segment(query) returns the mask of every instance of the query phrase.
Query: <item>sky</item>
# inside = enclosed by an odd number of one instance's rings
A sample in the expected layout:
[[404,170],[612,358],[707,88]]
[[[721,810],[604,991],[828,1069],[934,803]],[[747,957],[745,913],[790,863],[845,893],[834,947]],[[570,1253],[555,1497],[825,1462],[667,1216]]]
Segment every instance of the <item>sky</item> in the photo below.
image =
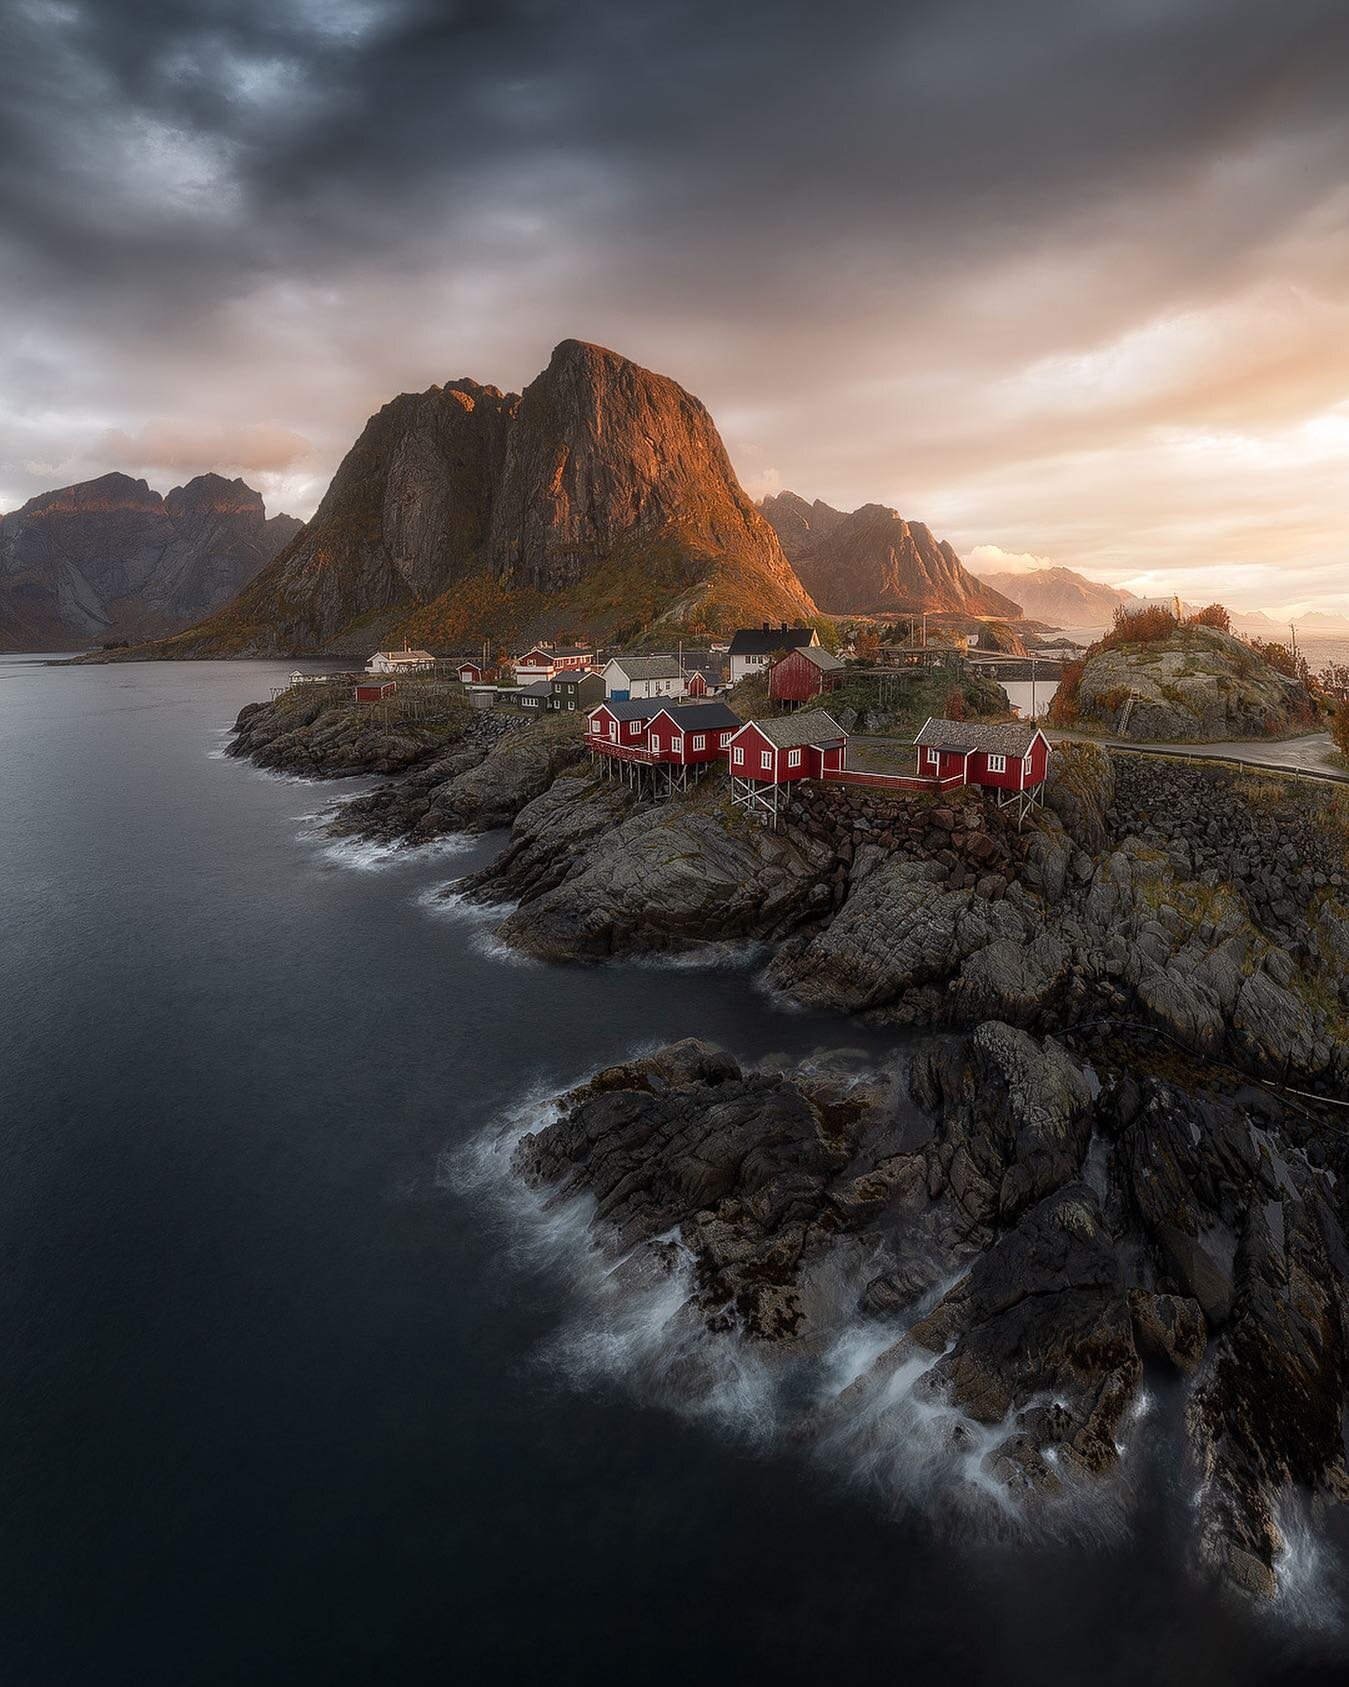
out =
[[564,336],[598,341],[672,377],[706,401],[752,494],[787,487],[845,508],[874,500],[927,523],[983,569],[1063,564],[1132,589],[1283,612],[1349,609],[1349,15],[1343,0],[714,0],[8,0],[0,132],[0,510],[45,489],[118,469],[164,489],[200,471],[242,474],[277,508],[307,517],[367,416],[393,394],[466,375],[519,391]]

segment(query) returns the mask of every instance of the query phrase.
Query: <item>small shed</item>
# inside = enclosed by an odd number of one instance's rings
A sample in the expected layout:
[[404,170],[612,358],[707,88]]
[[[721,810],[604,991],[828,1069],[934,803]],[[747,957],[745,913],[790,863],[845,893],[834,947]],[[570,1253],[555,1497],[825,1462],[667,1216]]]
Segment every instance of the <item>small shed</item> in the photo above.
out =
[[397,693],[397,683],[392,679],[372,677],[357,682],[354,688],[354,697],[357,702],[377,703],[387,701]]
[[798,706],[834,689],[840,683],[845,667],[844,662],[830,651],[818,646],[805,646],[791,651],[774,663],[769,672],[769,696],[772,701],[791,706]]

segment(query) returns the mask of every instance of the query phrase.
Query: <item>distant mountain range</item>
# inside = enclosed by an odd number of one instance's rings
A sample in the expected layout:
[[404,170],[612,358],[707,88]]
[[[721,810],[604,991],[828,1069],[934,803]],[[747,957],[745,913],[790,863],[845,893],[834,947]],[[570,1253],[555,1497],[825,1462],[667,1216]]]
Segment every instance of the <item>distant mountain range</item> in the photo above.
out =
[[1135,594],[1091,580],[1066,567],[1048,567],[1025,572],[991,572],[978,575],[985,586],[1019,602],[1026,616],[1058,626],[1109,624],[1118,606],[1132,602]]
[[0,649],[67,649],[118,638],[142,638],[180,629],[226,602],[302,529],[302,522],[286,514],[267,518],[261,495],[242,481],[206,473],[162,496],[142,481],[114,473],[39,495],[0,519]]
[[1021,602],[969,574],[949,542],[937,540],[924,523],[907,521],[889,507],[871,503],[847,514],[817,500],[811,503],[791,491],[767,496],[760,505],[806,589],[826,613],[877,615],[928,611],[1010,619],[1021,618]]
[[702,404],[677,384],[601,347],[567,339],[557,346],[545,371],[518,396],[466,378],[393,399],[372,418],[340,466],[311,523],[231,604],[199,625],[145,653],[161,656],[366,651],[380,638],[404,635],[441,649],[485,637],[541,636],[574,629],[595,636],[630,636],[659,621],[689,633],[716,633],[768,619],[800,621],[817,613],[772,530],[740,487],[712,419]]

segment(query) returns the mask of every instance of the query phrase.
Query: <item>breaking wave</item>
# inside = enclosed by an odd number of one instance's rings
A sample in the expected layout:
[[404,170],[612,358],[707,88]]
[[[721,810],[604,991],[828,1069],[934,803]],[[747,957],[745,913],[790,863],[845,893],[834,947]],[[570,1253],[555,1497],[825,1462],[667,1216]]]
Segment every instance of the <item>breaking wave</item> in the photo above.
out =
[[870,1261],[842,1248],[813,1266],[800,1285],[809,1325],[828,1334],[790,1351],[744,1338],[735,1330],[709,1331],[697,1306],[694,1261],[674,1231],[616,1257],[597,1239],[590,1197],[563,1198],[529,1187],[511,1168],[518,1142],[557,1118],[562,1092],[535,1091],[507,1110],[481,1136],[442,1162],[442,1182],[489,1203],[501,1224],[503,1256],[517,1270],[545,1273],[565,1286],[568,1304],[560,1325],[536,1353],[537,1362],[572,1388],[619,1387],[679,1415],[704,1421],[749,1447],[765,1451],[794,1445],[842,1482],[865,1489],[887,1510],[924,1517],[934,1527],[989,1540],[1028,1535],[1100,1542],[1117,1538],[1132,1512],[1135,1451],[1144,1441],[1141,1409],[1122,1430],[1120,1473],[1112,1480],[1077,1481],[1063,1469],[1061,1491],[1025,1507],[995,1469],[995,1453],[1017,1430],[1014,1414],[995,1424],[978,1423],[944,1397],[928,1376],[942,1355],[903,1346],[908,1331],[959,1278],[947,1275],[901,1320],[864,1319],[857,1310]]

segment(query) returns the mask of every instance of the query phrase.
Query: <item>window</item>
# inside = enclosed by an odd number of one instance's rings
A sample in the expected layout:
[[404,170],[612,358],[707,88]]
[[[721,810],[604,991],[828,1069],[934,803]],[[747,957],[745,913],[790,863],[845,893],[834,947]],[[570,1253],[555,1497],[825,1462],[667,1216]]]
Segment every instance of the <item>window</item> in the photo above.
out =
[[1033,771],[1032,764],[1032,756],[1028,752],[1022,759],[1022,767],[1024,773],[1029,774]]
[[701,734],[694,734],[692,741],[692,748],[695,753],[705,749],[706,742],[705,735]]
[[670,743],[671,752],[676,755],[682,755],[684,750],[684,742],[682,737],[676,737],[672,736]]
[[771,770],[773,763],[773,757],[772,752],[768,751],[761,752],[761,767],[765,770]]
[[928,765],[936,767],[939,763],[940,759],[939,751],[935,748],[929,748],[926,753]]
[[737,765],[742,765],[744,761],[744,751],[742,747],[735,747],[733,754],[733,762]]
[[1006,771],[1006,757],[1002,754],[989,754],[987,758],[987,768],[990,773],[1001,773]]
[[726,748],[730,744],[731,735],[730,731],[723,731],[720,736],[720,747]]
[[640,720],[633,719],[628,724],[629,736],[636,736],[640,733],[642,724]]
[[576,707],[575,700],[570,700],[567,705],[569,710],[574,711]]
[[802,753],[800,749],[794,749],[789,752],[788,761],[789,768],[794,768],[800,766],[802,757]]

